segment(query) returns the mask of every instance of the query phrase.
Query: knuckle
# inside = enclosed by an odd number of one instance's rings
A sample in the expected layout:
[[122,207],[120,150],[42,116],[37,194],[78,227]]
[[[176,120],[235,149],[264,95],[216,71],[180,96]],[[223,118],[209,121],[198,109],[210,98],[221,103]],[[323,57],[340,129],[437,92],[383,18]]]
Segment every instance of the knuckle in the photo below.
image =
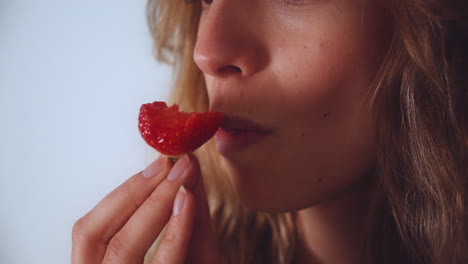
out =
[[177,240],[178,236],[177,232],[176,232],[173,230],[167,230],[165,235],[163,239],[163,244],[164,242],[167,243],[173,243]]
[[147,198],[146,203],[151,207],[156,209],[161,207],[161,206],[168,210],[170,210],[173,201],[173,197],[172,199],[167,195],[157,191],[155,191]]
[[134,210],[138,209],[141,204],[141,202],[137,201],[132,193],[130,186],[127,184],[122,184],[122,185],[118,187],[118,192],[126,199],[130,201],[132,206]]
[[125,258],[128,254],[125,244],[122,239],[122,238],[118,233],[117,235],[113,237],[108,245],[104,258],[103,263],[119,263],[119,260],[121,260]]
[[74,224],[72,228],[72,237],[75,238],[82,236],[83,232],[83,222],[82,218],[79,218]]
[[166,257],[162,255],[156,255],[152,261],[151,260],[151,264],[169,264],[169,263]]
[[80,241],[86,241],[90,240],[90,235],[85,226],[86,226],[86,218],[83,217],[83,218],[78,219],[74,224],[72,230],[72,240],[75,244],[76,243]]

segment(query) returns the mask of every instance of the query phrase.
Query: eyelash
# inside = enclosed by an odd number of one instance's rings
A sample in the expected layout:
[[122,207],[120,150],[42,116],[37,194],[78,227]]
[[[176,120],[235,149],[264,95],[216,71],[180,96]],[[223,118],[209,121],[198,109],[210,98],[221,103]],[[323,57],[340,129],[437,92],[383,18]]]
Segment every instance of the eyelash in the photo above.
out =
[[210,6],[213,1],[214,0],[202,0],[200,1],[201,3],[203,8],[206,8]]
[[[304,5],[309,1],[307,0],[281,0],[285,5],[290,6],[299,6]],[[210,6],[213,1],[214,0],[199,0],[203,8],[206,8]],[[187,2],[192,3],[197,2],[197,0],[184,0]]]

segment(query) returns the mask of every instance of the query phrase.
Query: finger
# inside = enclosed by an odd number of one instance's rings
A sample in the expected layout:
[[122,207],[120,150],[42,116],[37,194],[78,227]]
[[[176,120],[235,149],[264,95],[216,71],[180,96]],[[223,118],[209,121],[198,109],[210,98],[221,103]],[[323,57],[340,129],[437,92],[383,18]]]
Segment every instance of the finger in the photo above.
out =
[[172,216],[168,224],[164,237],[160,243],[153,260],[151,264],[159,264],[163,263],[180,264],[185,263],[186,254],[192,232],[193,222],[195,215],[195,201],[192,193],[183,187],[181,187],[178,192],[173,207]]
[[104,259],[104,263],[142,263],[145,255],[148,250],[170,218],[175,197],[180,186],[183,185],[190,187],[194,184],[195,177],[200,171],[193,171],[199,168],[194,166],[193,159],[185,155],[178,160],[168,175],[151,194],[131,217],[118,233],[112,238],[108,246]]
[[198,177],[193,188],[193,192],[195,200],[195,205],[196,211],[190,245],[187,260],[191,263],[222,263],[219,257],[215,234],[212,229],[210,213],[203,181],[203,177]]
[[166,176],[172,166],[169,160],[165,157],[161,157],[142,172],[137,173],[110,193],[102,200],[88,213],[76,222],[73,228],[72,243],[72,264],[91,263],[100,263],[106,251],[107,245],[110,240],[124,225],[137,209],[147,198]]

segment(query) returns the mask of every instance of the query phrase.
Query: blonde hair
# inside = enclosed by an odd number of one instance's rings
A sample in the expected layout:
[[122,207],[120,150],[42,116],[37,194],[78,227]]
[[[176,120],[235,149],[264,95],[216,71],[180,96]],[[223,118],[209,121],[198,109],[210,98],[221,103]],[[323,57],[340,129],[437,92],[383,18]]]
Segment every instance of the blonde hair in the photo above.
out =
[[[467,126],[468,80],[467,65],[468,30],[466,26],[468,5],[466,1],[446,0],[390,0],[383,3],[393,18],[394,36],[369,98],[375,110],[376,137],[378,141],[378,157],[376,173],[375,195],[371,212],[368,247],[369,263],[468,263],[468,247],[467,208],[468,196],[467,169],[468,159],[466,155],[468,144]],[[235,196],[211,143],[196,152],[200,159],[205,179],[213,222],[213,227],[219,240],[219,248],[228,263],[295,263],[300,261],[300,253],[293,213],[274,214],[253,212],[243,206]],[[203,76],[192,60],[201,8],[199,2],[164,0],[148,0],[147,9],[148,22],[153,36],[155,57],[160,61],[172,64],[174,68],[175,83],[171,99],[187,111],[206,111],[209,105]]]

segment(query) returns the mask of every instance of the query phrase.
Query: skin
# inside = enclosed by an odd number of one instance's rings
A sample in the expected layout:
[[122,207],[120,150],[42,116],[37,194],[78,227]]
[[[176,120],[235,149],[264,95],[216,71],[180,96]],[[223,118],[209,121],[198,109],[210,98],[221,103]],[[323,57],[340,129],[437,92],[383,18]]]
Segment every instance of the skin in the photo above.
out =
[[288,211],[301,209],[331,198],[349,187],[370,170],[374,161],[375,147],[372,143],[371,111],[365,100],[365,95],[368,91],[381,59],[381,43],[375,42],[382,39],[381,33],[383,26],[378,19],[381,13],[376,11],[372,0],[331,0],[327,1],[305,0],[297,1],[297,5],[288,5],[282,0],[268,1],[264,0],[244,1],[214,1],[203,13],[194,55],[195,61],[204,74],[212,110],[252,120],[271,130],[272,134],[255,144],[224,156],[225,164],[237,189],[245,203],[256,209],[271,211]]
[[194,55],[195,62],[204,73],[210,104],[210,109],[254,121],[273,132],[250,146],[223,154],[223,163],[240,198],[246,205],[255,210],[275,212],[286,212],[297,211],[299,232],[309,259],[311,263],[359,263],[363,228],[363,219],[369,198],[369,181],[375,161],[375,146],[372,139],[372,112],[366,98],[379,66],[390,41],[391,32],[387,16],[375,0],[306,0],[296,1],[264,0],[247,0],[229,1],[225,0],[204,4]]
[[[161,233],[163,227],[167,224],[167,229],[153,258],[149,260],[151,264],[168,263],[221,263],[217,254],[215,241],[212,233],[208,207],[198,161],[194,155],[185,155],[173,166],[167,157],[163,156],[153,163],[146,169],[131,177],[125,182],[110,193],[89,212],[75,223],[72,233],[72,250],[71,263],[75,264],[120,263],[143,263],[145,255],[151,245]],[[180,190],[181,185],[185,187],[185,191]],[[197,227],[194,231],[193,226]]]
[[[223,163],[241,200],[252,209],[273,212],[297,212],[299,235],[309,263],[359,263],[362,220],[367,204],[369,189],[368,183],[375,160],[375,147],[372,140],[371,110],[365,99],[389,41],[389,32],[384,13],[373,0],[216,0],[204,3],[194,55],[195,62],[204,73],[211,110],[252,120],[273,132],[256,143],[223,155]],[[103,199],[96,207],[77,221],[73,229],[72,263],[142,263],[145,253],[167,223],[169,227],[151,263],[221,263],[210,226],[209,214],[197,159],[192,155],[182,157],[174,166],[163,156],[144,171],[133,176]],[[175,180],[167,177],[177,171],[181,175]],[[183,184],[185,191],[178,191]]]

